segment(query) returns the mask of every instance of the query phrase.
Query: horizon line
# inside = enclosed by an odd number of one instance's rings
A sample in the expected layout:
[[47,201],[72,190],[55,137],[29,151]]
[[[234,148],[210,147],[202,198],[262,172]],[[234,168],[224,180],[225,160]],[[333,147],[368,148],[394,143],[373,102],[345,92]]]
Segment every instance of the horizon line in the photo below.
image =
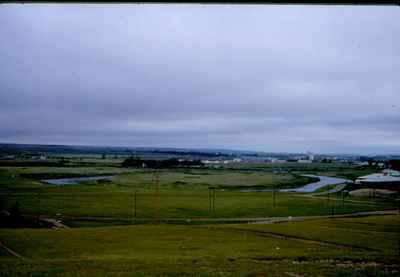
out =
[[181,147],[159,146],[135,146],[107,145],[85,144],[60,144],[46,143],[42,144],[38,143],[29,143],[7,142],[1,142],[0,140],[0,145],[22,145],[49,146],[49,147],[53,146],[78,147],[89,147],[112,148],[125,148],[160,149],[190,150],[196,150],[221,151],[248,152],[270,154],[300,154],[307,155],[308,152],[314,155],[341,155],[366,156],[400,156],[400,153],[371,153],[367,154],[355,153],[325,152],[299,151],[298,152],[282,151],[274,151],[238,149],[224,148],[219,148],[213,147],[209,148],[205,147]]

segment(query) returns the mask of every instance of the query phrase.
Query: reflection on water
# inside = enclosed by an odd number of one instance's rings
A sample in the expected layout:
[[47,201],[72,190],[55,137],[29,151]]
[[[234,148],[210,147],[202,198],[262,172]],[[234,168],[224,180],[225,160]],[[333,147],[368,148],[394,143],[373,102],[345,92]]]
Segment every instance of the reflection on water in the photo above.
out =
[[51,179],[45,179],[41,181],[43,182],[54,185],[74,185],[84,181],[106,180],[113,180],[111,179],[115,176],[93,176],[89,177],[83,177],[71,178]]
[[345,179],[332,177],[322,176],[316,175],[312,175],[306,174],[308,175],[303,175],[301,176],[310,177],[314,177],[319,178],[318,182],[311,183],[299,188],[289,189],[285,191],[302,192],[312,192],[320,188],[330,185],[336,185],[345,183],[349,181]]
[[[277,190],[277,191],[284,192],[302,192],[306,193],[308,192],[312,192],[320,188],[330,185],[339,185],[350,181],[345,179],[332,177],[322,176],[309,174],[305,174],[301,176],[319,178],[319,182],[314,182],[298,188],[282,189]],[[247,189],[243,190],[240,191],[244,192],[267,192],[274,191],[271,189]]]

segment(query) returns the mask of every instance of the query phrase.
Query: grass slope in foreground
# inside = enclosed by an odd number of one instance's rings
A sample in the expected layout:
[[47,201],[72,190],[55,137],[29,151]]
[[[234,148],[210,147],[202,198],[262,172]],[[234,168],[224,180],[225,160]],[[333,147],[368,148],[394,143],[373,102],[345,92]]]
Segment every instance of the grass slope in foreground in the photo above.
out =
[[399,232],[400,221],[398,215],[392,215],[371,217],[316,220],[269,225],[231,225],[197,226],[149,225],[53,230],[26,229],[14,230],[6,229],[0,230],[0,240],[8,247],[23,256],[26,260],[15,257],[4,251],[0,251],[0,276],[136,276],[159,275],[175,276],[180,275],[215,276],[399,276]]

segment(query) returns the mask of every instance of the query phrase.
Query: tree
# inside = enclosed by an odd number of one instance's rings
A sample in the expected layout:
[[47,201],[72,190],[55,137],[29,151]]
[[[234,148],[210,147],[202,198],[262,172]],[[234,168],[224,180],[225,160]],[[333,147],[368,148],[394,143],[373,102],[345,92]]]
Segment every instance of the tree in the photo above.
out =
[[11,217],[16,219],[20,218],[21,214],[20,209],[20,205],[18,201],[17,200],[11,208],[10,213],[10,215]]
[[400,170],[400,159],[392,159],[394,160],[389,160],[389,164],[391,169],[396,170]]
[[144,165],[148,168],[165,168],[182,167],[199,166],[203,166],[203,163],[199,160],[186,160],[180,161],[176,158],[172,158],[163,160],[143,160],[139,158],[135,158],[131,157],[124,160],[121,165],[127,167],[141,167]]
[[143,161],[139,158],[130,157],[126,159],[122,162],[122,166],[127,167],[142,167],[142,164],[145,162]]

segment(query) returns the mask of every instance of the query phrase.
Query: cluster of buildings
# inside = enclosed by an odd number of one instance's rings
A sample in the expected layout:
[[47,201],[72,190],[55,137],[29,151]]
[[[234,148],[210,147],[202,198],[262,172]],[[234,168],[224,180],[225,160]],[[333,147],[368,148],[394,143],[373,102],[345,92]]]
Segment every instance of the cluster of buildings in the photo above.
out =
[[[354,162],[353,165],[359,166],[361,167],[365,166],[369,166],[370,164],[369,162],[361,161],[363,162],[359,161],[361,162]],[[385,168],[386,166],[386,164],[382,162],[378,162],[374,165],[380,168]]]
[[385,169],[380,173],[368,174],[370,175],[362,176],[357,178],[354,183],[359,186],[373,188],[382,188],[386,189],[399,190],[400,188],[400,171],[398,171],[390,169]]
[[47,160],[48,158],[49,157],[43,154],[22,154],[20,155],[8,155],[0,156],[0,160],[13,160],[17,159],[30,160]]
[[241,158],[232,158],[234,159],[218,160],[201,160],[202,163],[208,165],[222,164],[239,163],[243,161]]

